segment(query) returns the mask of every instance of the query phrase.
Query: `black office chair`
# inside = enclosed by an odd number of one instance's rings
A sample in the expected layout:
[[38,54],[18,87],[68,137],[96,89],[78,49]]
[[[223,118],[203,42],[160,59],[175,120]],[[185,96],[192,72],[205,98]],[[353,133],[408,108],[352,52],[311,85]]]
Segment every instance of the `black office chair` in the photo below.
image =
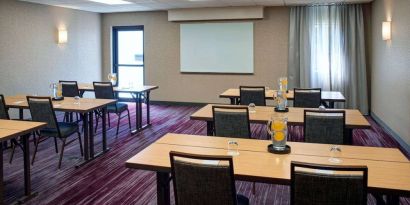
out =
[[266,106],[265,89],[265,87],[263,86],[241,86],[239,87],[240,93],[240,104],[243,105],[250,105],[248,104],[253,103],[257,106]]
[[314,108],[318,108],[321,104],[321,88],[304,89],[300,88],[294,88],[294,95],[293,106],[295,107]]
[[[107,112],[109,125],[110,127],[110,113],[115,113],[118,117],[117,127],[116,134],[118,136],[120,120],[126,116],[121,116],[123,112],[127,111],[129,129],[131,129],[131,125],[130,114],[127,103],[116,102],[115,104],[109,105],[107,107]],[[111,82],[93,82],[95,97],[98,99],[115,99],[114,93],[113,86]],[[97,113],[97,117],[96,128],[95,128],[97,131],[98,121],[102,116],[100,113]]]
[[9,117],[8,110],[6,106],[4,95],[0,94],[0,119],[10,119]]
[[[171,169],[174,191],[175,201],[176,205],[190,205],[194,204],[203,205],[212,205],[216,204],[233,205],[249,205],[249,199],[242,195],[237,194],[235,184],[232,157],[226,156],[209,156],[183,153],[171,151],[170,154]],[[217,164],[207,164],[201,163],[205,160],[210,161],[217,161]]]
[[331,110],[322,111],[318,110],[304,110],[304,138],[305,142],[315,143],[334,144],[344,144],[345,126],[346,128],[345,121],[345,111],[343,110],[339,111]]
[[348,166],[324,165],[296,162],[291,161],[291,205],[304,205],[308,204],[323,205],[335,204],[340,205],[363,205],[367,204],[367,191],[368,169],[366,166]]
[[68,137],[76,133],[77,133],[80,146],[81,156],[83,156],[83,151],[81,139],[81,135],[79,131],[78,123],[58,122],[56,118],[52,103],[51,98],[47,97],[41,97],[27,96],[27,100],[32,118],[33,121],[43,122],[47,123],[47,126],[38,132],[38,137],[35,144],[36,144],[34,152],[32,159],[32,165],[34,162],[38,147],[39,143],[40,143],[51,137],[55,139],[56,152],[58,152],[57,147],[56,139],[60,139],[62,141],[62,145],[58,164],[58,168],[60,169],[64,151],[64,148],[69,144],[75,141],[77,139],[74,139],[68,142],[66,141]]
[[226,137],[249,138],[251,138],[250,124],[249,119],[249,114],[248,107],[241,107],[219,106],[212,106],[213,117],[214,129],[214,136]]
[[[61,84],[62,88],[62,96],[65,97],[73,97],[80,96],[80,90],[79,92],[77,81],[70,81],[60,80],[59,83]],[[64,120],[67,122],[72,122],[73,120],[73,113],[67,112],[66,112],[64,116]],[[79,118],[78,113],[76,113],[76,119],[78,122]]]

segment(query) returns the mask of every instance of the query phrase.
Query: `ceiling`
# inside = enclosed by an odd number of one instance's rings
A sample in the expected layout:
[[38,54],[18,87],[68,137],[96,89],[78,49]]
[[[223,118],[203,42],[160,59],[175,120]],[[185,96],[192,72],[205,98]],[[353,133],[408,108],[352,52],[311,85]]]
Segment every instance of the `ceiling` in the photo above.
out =
[[111,5],[93,2],[86,0],[19,0],[22,1],[43,4],[68,8],[81,10],[102,13],[124,12],[139,11],[170,10],[168,9],[187,8],[216,7],[241,6],[282,6],[301,5],[318,4],[341,3],[364,3],[374,1],[372,0],[125,0],[133,3],[132,4],[120,5]]

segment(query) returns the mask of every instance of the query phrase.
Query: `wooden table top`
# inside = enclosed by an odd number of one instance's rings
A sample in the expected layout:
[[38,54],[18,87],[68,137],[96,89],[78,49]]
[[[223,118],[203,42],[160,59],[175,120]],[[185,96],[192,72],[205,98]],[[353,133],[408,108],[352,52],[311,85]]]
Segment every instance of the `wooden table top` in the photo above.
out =
[[[291,154],[283,155],[272,154],[266,151],[257,151],[239,150],[239,155],[234,157],[234,173],[237,180],[253,181],[257,182],[281,184],[290,184],[290,161],[296,161],[323,164],[335,164],[330,162],[328,156],[312,155],[303,155],[304,150],[309,150],[305,152],[316,152],[311,148],[316,149],[312,144],[299,143],[298,146],[293,145]],[[370,191],[394,192],[406,196],[410,196],[410,161],[403,162],[376,160],[369,160],[366,153],[362,160],[359,153],[349,153],[348,149],[342,150],[342,152],[346,152],[346,156],[357,156],[353,158],[342,156],[340,165],[365,165],[369,167],[368,185]],[[169,151],[175,151],[208,155],[227,155],[227,148],[212,147],[213,140],[221,140],[215,137],[208,137],[201,140],[206,142],[211,147],[196,146],[190,146],[183,143],[177,142],[170,144],[161,143],[158,141],[152,144],[133,157],[126,161],[126,166],[129,168],[157,171],[170,172],[170,166]],[[238,147],[245,147],[250,146],[244,141],[240,141]],[[186,137],[186,140],[193,141],[192,139]]]
[[[210,136],[206,136],[182,134],[169,133],[156,141],[156,143],[165,144],[169,144],[189,146],[198,147],[213,148],[226,149],[227,147],[228,141],[233,140],[239,143],[238,149],[244,151],[267,152],[267,146],[273,142],[269,140],[261,140],[237,138],[215,137],[210,140]],[[405,162],[409,162],[405,155],[397,148],[366,147],[362,146],[342,145],[337,145],[342,149],[341,157],[345,158],[360,159],[384,161]],[[299,142],[287,142],[288,145],[292,147],[292,154],[329,157],[330,155],[330,149],[332,145],[327,144],[323,144]]]
[[[76,112],[83,113],[89,112],[96,109],[103,108],[103,107],[116,102],[118,100],[112,99],[102,99],[80,98],[79,100],[80,104],[75,104],[75,99],[70,97],[65,97],[64,100],[58,101],[53,101],[53,106],[56,111]],[[11,108],[15,108],[28,109],[28,104],[25,95],[18,95],[14,96],[9,96],[5,97],[5,102],[7,107]]]
[[[139,86],[131,88],[124,88],[114,87],[114,91],[117,92],[126,92],[130,93],[141,92],[145,92],[157,89],[159,88],[158,86],[146,85],[142,86]],[[94,88],[92,83],[78,83],[78,86],[79,90],[86,91],[94,91]]]
[[[337,91],[323,91],[322,90],[321,95],[322,100],[326,101],[341,102],[346,102],[345,98],[341,92]],[[240,97],[240,93],[239,89],[235,88],[230,88],[232,89],[228,89],[218,96],[221,98],[238,98]],[[277,95],[276,94],[276,90],[266,90],[265,95],[267,100],[268,99],[273,99],[273,96]],[[294,98],[294,94],[293,90],[289,90],[287,94],[287,99],[289,100],[293,100]]]
[[5,141],[34,131],[46,126],[46,123],[40,122],[27,121],[9,120],[0,120],[0,141]]
[[[307,108],[301,108],[289,107],[289,112],[284,113],[282,112],[275,112],[274,107],[266,106],[255,106],[256,113],[249,113],[250,122],[257,123],[267,123],[267,121],[271,119],[272,116],[277,116],[288,117],[288,125],[303,125],[304,119],[304,110]],[[360,128],[365,129],[371,127],[369,123],[366,119],[360,112],[359,110],[349,109],[341,109],[346,111],[346,124],[347,128]],[[213,121],[212,106],[214,104],[208,104],[191,115],[189,119],[198,120],[209,121]],[[239,105],[222,105],[225,106],[241,106]],[[339,109],[330,109],[333,110],[341,110]],[[313,107],[308,109],[314,109]]]

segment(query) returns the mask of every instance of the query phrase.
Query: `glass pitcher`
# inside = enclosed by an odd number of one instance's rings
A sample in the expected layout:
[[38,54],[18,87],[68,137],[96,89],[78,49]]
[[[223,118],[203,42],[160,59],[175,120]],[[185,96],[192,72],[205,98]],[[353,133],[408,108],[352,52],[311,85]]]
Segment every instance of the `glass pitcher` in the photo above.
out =
[[288,88],[287,89],[288,82],[287,77],[280,77],[279,80],[279,90],[286,92]]
[[277,92],[276,99],[277,104],[276,106],[278,110],[282,110],[282,111],[286,109],[287,105],[287,99],[286,92],[282,90],[278,90]]
[[271,137],[273,146],[273,149],[280,151],[281,151],[285,150],[286,146],[287,136],[288,131],[287,128],[287,118],[285,117],[273,117],[268,121],[267,126],[267,130]]

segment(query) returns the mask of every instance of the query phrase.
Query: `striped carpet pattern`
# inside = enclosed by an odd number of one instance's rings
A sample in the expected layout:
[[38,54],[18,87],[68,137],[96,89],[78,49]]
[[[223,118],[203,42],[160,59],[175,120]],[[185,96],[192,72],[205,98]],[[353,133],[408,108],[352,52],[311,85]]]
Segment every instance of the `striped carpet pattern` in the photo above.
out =
[[[115,136],[117,118],[112,114],[111,121],[111,127],[107,134],[110,151],[81,168],[75,169],[75,165],[81,160],[78,142],[74,142],[66,148],[61,169],[57,169],[58,156],[54,148],[54,141],[50,139],[40,144],[34,165],[32,167],[32,190],[39,195],[26,203],[35,205],[44,204],[99,204],[156,204],[156,178],[154,172],[138,170],[125,169],[125,161],[133,156],[168,132],[206,135],[206,122],[189,120],[189,116],[199,108],[191,106],[172,106],[156,105],[151,107],[151,120],[152,126],[137,135],[130,135],[126,118],[121,119],[119,136]],[[252,183],[237,181],[237,191],[250,198],[251,204],[271,204],[284,205],[289,204],[289,187],[285,186],[256,183],[256,195],[252,195]],[[24,194],[23,175],[22,151],[17,148],[12,164],[8,163],[10,150],[5,150],[3,154],[4,158],[4,175],[6,204],[11,204]],[[397,142],[372,120],[368,118],[372,125],[372,130],[354,130],[354,145],[393,147],[398,147]],[[266,139],[265,125],[252,125],[252,132],[253,138]],[[301,127],[293,127],[290,131],[289,141],[303,141],[303,135]],[[101,125],[95,138],[96,152],[101,151]],[[135,119],[134,105],[130,104],[131,117],[133,124]],[[410,204],[410,199],[401,198],[401,204]],[[369,204],[375,204],[375,200],[369,196]],[[31,142],[31,156],[34,147]]]

